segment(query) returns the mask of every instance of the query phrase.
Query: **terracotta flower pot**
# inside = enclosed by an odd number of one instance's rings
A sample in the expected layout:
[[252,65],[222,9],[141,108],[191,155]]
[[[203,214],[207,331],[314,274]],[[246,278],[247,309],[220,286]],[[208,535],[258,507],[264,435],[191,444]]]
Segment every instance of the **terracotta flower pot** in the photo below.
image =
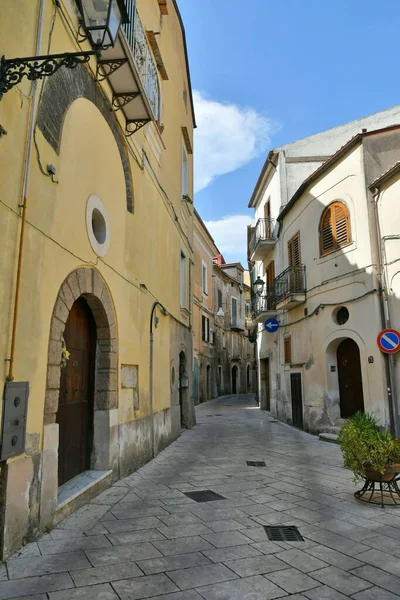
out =
[[394,479],[396,475],[400,474],[400,463],[395,465],[387,465],[383,474],[373,471],[366,471],[366,477],[371,481],[378,482],[382,481],[383,482],[388,482]]

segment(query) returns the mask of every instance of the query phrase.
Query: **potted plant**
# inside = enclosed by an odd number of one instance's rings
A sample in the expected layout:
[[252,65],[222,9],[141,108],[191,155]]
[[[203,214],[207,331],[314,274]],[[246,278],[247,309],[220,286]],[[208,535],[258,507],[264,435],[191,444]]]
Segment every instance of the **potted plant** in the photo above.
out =
[[400,439],[396,439],[385,429],[379,426],[378,422],[372,414],[358,412],[352,417],[348,421],[342,428],[339,435],[339,442],[344,458],[344,465],[353,472],[355,481],[366,480],[370,482],[392,482],[400,472]]

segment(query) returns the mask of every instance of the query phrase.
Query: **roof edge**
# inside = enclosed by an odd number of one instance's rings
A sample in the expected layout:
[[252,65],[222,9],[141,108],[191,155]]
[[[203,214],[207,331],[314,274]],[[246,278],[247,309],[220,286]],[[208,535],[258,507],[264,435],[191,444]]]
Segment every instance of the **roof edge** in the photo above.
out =
[[193,127],[197,128],[194,105],[192,89],[190,69],[186,37],[186,33],[181,14],[176,0],[172,0],[173,5],[175,9],[181,27],[183,40],[185,57],[187,76],[188,80],[190,101],[192,113],[193,123]]
[[318,168],[306,179],[302,183],[292,197],[279,214],[277,219],[280,223],[299,198],[312,182],[339,160],[343,156],[354,146],[361,142],[366,137],[398,129],[400,128],[400,124],[385,127],[380,129],[369,131],[364,131],[359,133],[354,136],[343,146]]

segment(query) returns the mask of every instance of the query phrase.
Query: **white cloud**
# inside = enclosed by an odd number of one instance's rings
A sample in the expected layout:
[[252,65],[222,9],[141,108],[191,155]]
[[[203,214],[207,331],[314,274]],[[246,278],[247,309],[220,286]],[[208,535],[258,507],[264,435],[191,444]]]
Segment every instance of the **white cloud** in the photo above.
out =
[[195,132],[195,175],[195,192],[200,191],[209,185],[215,177],[231,172],[243,166],[259,155],[265,152],[270,142],[270,134],[276,129],[276,125],[264,115],[258,114],[253,108],[245,108],[229,103],[221,103],[207,98],[199,91],[193,92],[197,124]]
[[219,249],[227,262],[232,262],[241,261],[244,267],[247,268],[247,226],[253,224],[253,219],[248,215],[234,215],[222,217],[220,220],[204,222]]

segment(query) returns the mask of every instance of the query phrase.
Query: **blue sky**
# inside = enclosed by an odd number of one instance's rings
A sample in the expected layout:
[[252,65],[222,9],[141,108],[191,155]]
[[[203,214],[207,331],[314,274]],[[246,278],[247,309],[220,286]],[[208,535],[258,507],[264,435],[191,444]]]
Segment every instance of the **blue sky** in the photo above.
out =
[[195,205],[210,229],[227,260],[245,259],[245,217],[252,214],[247,204],[269,149],[400,103],[399,50],[400,13],[398,0],[336,0],[332,3],[321,0],[240,0],[178,0],[185,25],[199,128],[196,133],[196,186]]

